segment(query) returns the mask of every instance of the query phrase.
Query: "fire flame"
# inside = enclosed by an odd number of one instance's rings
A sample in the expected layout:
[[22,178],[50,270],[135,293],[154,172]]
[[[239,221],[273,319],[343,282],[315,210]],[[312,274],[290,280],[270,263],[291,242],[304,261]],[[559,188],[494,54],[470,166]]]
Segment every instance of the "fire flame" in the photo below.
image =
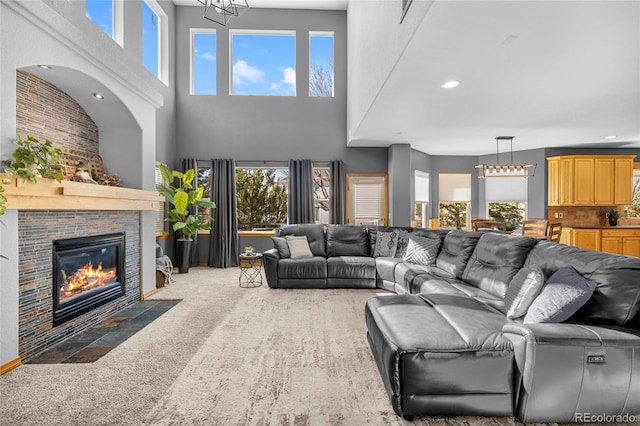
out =
[[103,264],[101,261],[96,268],[89,262],[81,267],[72,275],[66,278],[66,284],[60,288],[60,292],[61,298],[67,298],[75,295],[79,293],[88,291],[94,288],[97,288],[116,281],[117,277],[116,272],[116,268],[110,268],[106,270],[103,270]]

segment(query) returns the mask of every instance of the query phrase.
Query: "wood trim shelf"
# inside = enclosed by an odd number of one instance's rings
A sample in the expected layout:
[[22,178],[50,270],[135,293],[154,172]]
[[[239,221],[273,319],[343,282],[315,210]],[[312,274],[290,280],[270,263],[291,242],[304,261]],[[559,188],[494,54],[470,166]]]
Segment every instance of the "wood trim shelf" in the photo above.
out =
[[[7,209],[31,210],[156,210],[164,199],[160,194],[154,191],[150,191],[128,188],[115,187],[63,180],[59,183],[52,179],[40,178],[35,184],[27,180],[23,182],[19,177],[12,177],[11,183],[3,185],[5,190],[4,195],[7,197]],[[3,173],[0,178],[7,178]]]
[[5,374],[12,370],[21,366],[21,359],[22,358],[18,357],[4,364],[0,365],[0,376]]

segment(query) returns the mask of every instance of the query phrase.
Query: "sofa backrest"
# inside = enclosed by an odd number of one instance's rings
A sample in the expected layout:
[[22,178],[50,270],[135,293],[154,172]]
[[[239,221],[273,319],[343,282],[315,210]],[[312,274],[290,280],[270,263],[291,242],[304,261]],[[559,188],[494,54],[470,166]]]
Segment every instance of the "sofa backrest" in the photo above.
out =
[[449,273],[459,279],[461,278],[470,257],[473,252],[478,241],[483,232],[468,232],[460,230],[451,230],[446,235],[442,242],[440,251],[436,259],[436,266],[441,269]]
[[435,239],[439,239],[442,244],[446,236],[451,230],[445,229],[435,229],[415,228],[410,234],[427,238]]
[[369,256],[373,253],[369,251],[368,234],[367,230],[364,226],[350,225],[328,225],[326,229],[326,245],[327,257],[342,256]]
[[487,232],[481,236],[469,261],[462,276],[464,281],[500,298],[504,298],[508,286],[511,280],[523,266],[530,252],[538,240],[528,237],[515,237],[493,232]]
[[324,229],[324,225],[320,224],[292,224],[290,225],[282,225],[279,229],[278,235],[281,236],[293,235],[298,236],[306,236],[313,256],[319,256],[326,257],[326,253]]
[[636,327],[640,323],[637,318],[640,307],[640,258],[625,257],[601,252],[594,252],[547,241],[541,241],[531,251],[525,265],[532,264],[538,265],[548,278],[559,269],[570,264],[584,277],[597,283],[593,296],[569,321],[574,322],[584,322],[598,324],[611,324],[626,325]]

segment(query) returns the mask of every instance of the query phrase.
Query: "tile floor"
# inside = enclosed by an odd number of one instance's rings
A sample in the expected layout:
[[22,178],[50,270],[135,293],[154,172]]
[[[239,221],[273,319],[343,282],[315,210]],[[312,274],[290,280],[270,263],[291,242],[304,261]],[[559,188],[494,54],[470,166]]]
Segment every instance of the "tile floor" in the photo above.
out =
[[90,363],[94,362],[123,342],[181,301],[179,300],[146,300],[129,307],[119,313],[65,341],[37,355],[26,362],[28,364]]

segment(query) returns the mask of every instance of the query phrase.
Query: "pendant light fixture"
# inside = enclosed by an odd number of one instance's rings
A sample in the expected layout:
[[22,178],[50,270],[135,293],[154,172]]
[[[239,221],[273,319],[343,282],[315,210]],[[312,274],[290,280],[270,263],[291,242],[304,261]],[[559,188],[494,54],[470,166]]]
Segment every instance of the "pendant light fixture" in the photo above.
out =
[[[507,177],[528,178],[534,176],[537,164],[513,164],[513,142],[514,136],[499,136],[494,139],[496,139],[496,164],[480,164],[474,167],[482,171],[477,178],[494,178]],[[510,145],[510,164],[504,164],[500,163],[499,150],[499,143],[505,141],[509,141]]]
[[203,16],[204,18],[219,24],[223,26],[227,26],[230,18],[239,16],[246,11],[249,7],[247,0],[198,0],[204,7],[204,11]]

